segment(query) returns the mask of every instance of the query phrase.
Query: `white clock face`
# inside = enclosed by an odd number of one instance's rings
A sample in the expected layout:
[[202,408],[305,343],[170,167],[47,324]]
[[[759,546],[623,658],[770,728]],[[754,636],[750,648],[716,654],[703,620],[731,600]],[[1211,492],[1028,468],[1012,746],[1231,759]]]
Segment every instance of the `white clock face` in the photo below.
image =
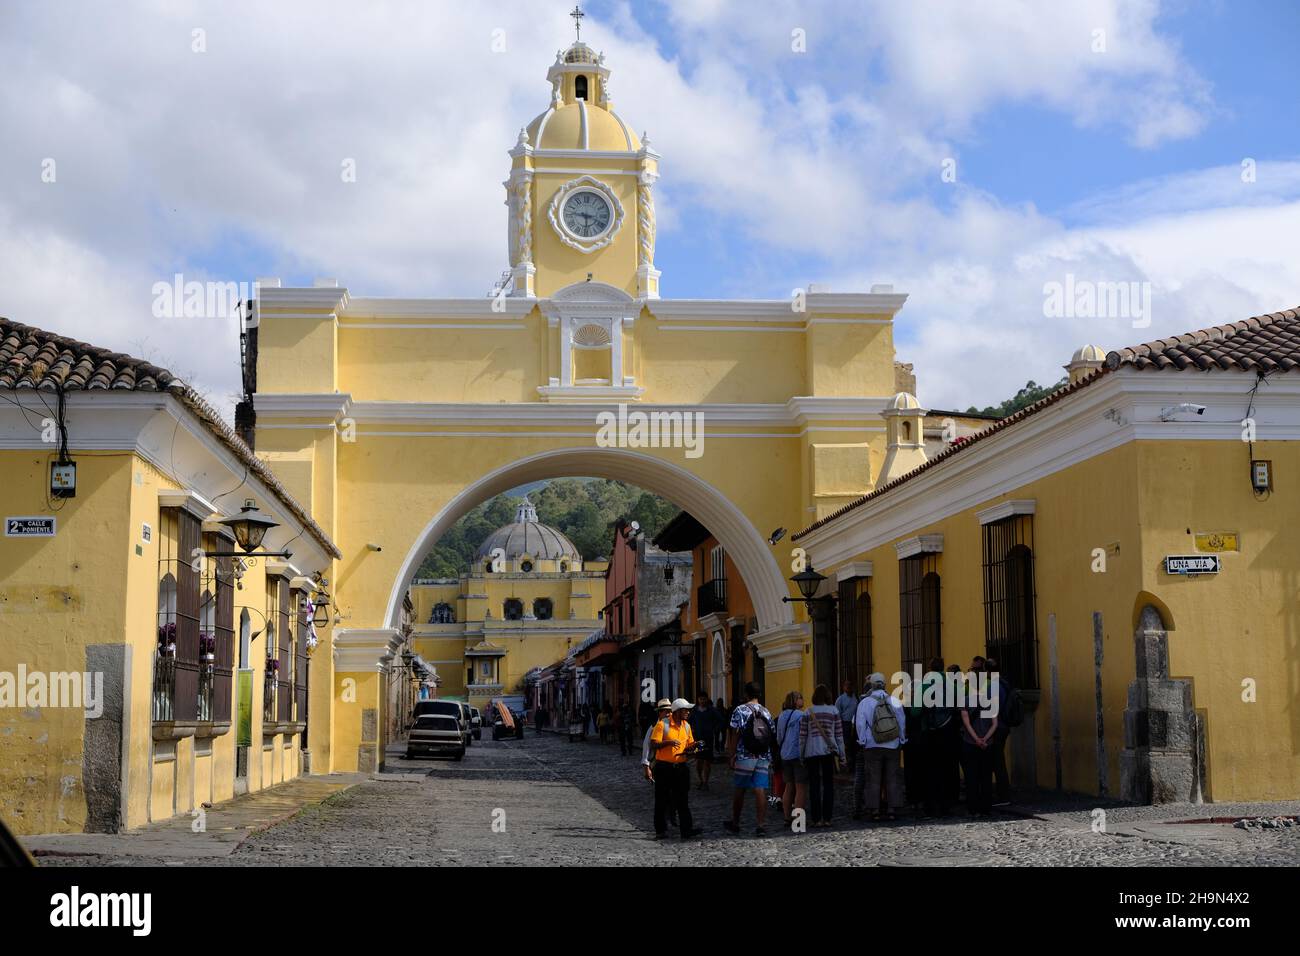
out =
[[589,239],[602,235],[609,227],[612,217],[612,210],[607,200],[598,193],[590,191],[581,191],[573,194],[565,200],[562,212],[564,225],[575,236],[582,239]]

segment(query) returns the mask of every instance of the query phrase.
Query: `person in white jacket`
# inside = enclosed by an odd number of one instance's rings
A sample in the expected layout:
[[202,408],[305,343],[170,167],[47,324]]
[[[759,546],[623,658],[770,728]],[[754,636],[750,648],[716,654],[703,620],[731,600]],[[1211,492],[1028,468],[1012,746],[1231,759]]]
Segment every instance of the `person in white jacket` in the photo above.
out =
[[[884,674],[874,673],[866,681],[863,699],[859,702],[854,721],[859,750],[854,783],[855,807],[852,818],[861,820],[869,810],[873,820],[895,820],[895,810],[903,804],[900,769],[901,746],[906,740],[905,714],[901,703],[886,691]],[[882,813],[881,800],[882,784],[885,795],[885,807]]]

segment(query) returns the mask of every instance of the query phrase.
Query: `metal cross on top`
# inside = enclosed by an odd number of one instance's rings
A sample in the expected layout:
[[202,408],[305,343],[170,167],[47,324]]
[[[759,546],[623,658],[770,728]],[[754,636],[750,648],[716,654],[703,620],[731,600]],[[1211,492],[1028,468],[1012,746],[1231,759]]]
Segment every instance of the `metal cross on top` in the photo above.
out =
[[581,11],[580,6],[575,4],[575,8],[569,15],[575,19],[575,28],[576,38],[580,43],[580,21],[586,15]]

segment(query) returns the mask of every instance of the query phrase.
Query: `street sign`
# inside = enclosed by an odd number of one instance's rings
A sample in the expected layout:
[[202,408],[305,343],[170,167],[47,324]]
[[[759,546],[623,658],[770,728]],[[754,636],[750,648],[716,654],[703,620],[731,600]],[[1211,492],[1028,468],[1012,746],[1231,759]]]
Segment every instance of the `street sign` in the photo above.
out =
[[1235,532],[1202,532],[1194,534],[1194,540],[1197,551],[1205,553],[1237,552],[1240,550],[1239,543],[1239,535]]
[[1217,574],[1220,570],[1220,557],[1214,553],[1204,555],[1174,555],[1166,556],[1164,560],[1166,574],[1184,575]]
[[54,516],[24,516],[14,517],[5,517],[5,537],[54,537],[56,532],[56,520]]

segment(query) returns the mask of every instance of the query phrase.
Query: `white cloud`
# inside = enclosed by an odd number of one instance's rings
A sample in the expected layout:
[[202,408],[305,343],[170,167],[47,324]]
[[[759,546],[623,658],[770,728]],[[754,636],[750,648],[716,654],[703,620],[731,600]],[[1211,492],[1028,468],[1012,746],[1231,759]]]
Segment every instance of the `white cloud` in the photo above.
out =
[[[746,261],[766,263],[767,253],[824,263],[821,276],[764,277],[787,287],[820,277],[845,290],[891,279],[913,294],[900,322],[900,358],[916,362],[925,401],[959,406],[997,401],[1087,338],[1108,346],[1135,341],[1127,330],[1047,323],[1042,317],[1042,282],[1068,268],[1149,277],[1162,291],[1156,317],[1174,331],[1292,302],[1297,283],[1293,243],[1272,239],[1294,225],[1296,164],[1261,163],[1254,192],[1232,184],[1233,166],[1135,185],[1069,209],[1063,222],[958,185],[951,206],[925,198],[940,165],[988,111],[1008,102],[1043,104],[1083,126],[1117,131],[1142,147],[1193,134],[1214,114],[1206,85],[1159,29],[1156,3],[807,4],[713,0],[671,5],[666,24],[679,48],[667,53],[623,5],[584,24],[584,38],[608,53],[619,114],[650,135],[665,158],[659,194],[660,248],[705,229],[735,238]],[[503,180],[516,131],[547,104],[545,69],[572,29],[561,8],[540,16],[531,5],[336,3],[139,4],[7,7],[0,45],[8,76],[1,92],[0,313],[115,348],[141,350],[223,399],[239,387],[234,322],[201,330],[217,347],[195,351],[193,322],[149,318],[152,283],[219,261],[238,273],[215,280],[335,275],[357,293],[389,295],[483,295],[506,262]],[[716,295],[743,295],[744,276],[720,277]],[[39,180],[44,157],[58,160],[58,183]],[[791,53],[790,31],[807,30],[808,53]],[[340,163],[355,159],[359,181],[342,183]],[[1091,52],[1094,28],[1106,29],[1106,53]],[[195,27],[206,29],[206,53],[190,50]],[[506,53],[490,52],[495,28],[505,29]]]

